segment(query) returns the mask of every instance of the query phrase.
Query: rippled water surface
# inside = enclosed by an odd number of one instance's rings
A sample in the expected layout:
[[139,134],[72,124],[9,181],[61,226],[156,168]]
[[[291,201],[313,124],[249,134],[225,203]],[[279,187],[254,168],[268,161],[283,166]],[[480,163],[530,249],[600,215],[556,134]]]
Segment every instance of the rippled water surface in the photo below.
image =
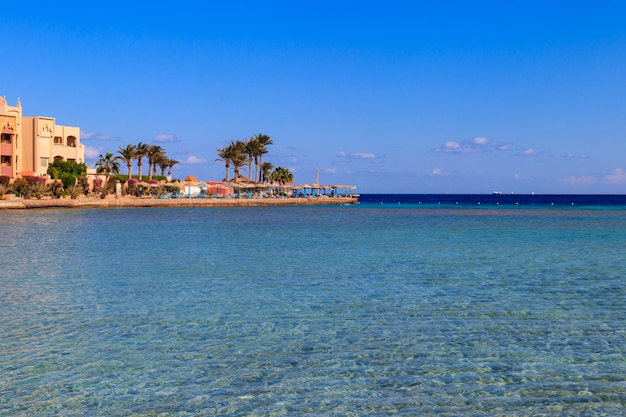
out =
[[446,209],[363,204],[359,206],[199,209],[20,210],[0,212],[0,416],[212,416],[332,415],[343,416],[420,415],[456,416],[621,415],[626,414],[626,210],[617,209]]

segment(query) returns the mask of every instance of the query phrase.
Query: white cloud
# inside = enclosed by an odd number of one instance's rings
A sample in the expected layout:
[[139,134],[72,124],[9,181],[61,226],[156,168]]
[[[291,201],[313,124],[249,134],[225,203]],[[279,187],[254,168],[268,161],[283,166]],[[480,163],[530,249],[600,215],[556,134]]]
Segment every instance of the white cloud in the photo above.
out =
[[571,185],[592,185],[598,182],[598,179],[594,177],[590,176],[581,176],[577,177],[573,176],[570,176],[562,180],[561,182]]
[[358,152],[349,154],[345,151],[341,151],[337,153],[337,158],[343,160],[373,160],[375,161],[381,158],[380,156],[370,152]]
[[565,153],[556,153],[549,155],[550,157],[568,159],[589,159],[589,156],[585,154],[581,155],[577,155],[572,152],[567,152]]
[[454,141],[449,141],[444,144],[444,149],[453,151],[461,149],[461,145],[458,142]]
[[527,149],[523,151],[523,155],[526,156],[533,156],[537,155],[537,152],[533,149]]
[[121,139],[95,132],[88,132],[82,131],[80,132],[81,138],[81,140],[91,140],[112,141],[117,141]]
[[439,176],[439,177],[452,175],[449,173],[444,171],[437,167],[435,167],[430,171],[429,175],[434,177]]
[[91,159],[98,158],[99,156],[102,152],[102,148],[98,148],[89,146],[85,146],[85,158],[87,159]]
[[371,153],[356,153],[352,155],[354,158],[361,159],[376,159],[377,157],[375,154]]
[[156,136],[153,141],[157,143],[174,142],[176,141],[176,135],[172,134],[163,133]]
[[605,178],[609,183],[614,184],[621,184],[626,183],[626,173],[623,169],[619,168],[616,168],[612,173],[605,176]]
[[521,175],[521,174],[516,173],[513,175],[513,179],[516,180],[524,180],[529,179],[529,177]]
[[457,153],[461,154],[485,152],[494,150],[501,151],[506,151],[510,149],[510,145],[508,144],[494,142],[489,140],[485,137],[475,137],[469,140],[460,141],[451,140],[446,142],[440,147],[434,150],[436,152]]
[[471,141],[475,144],[480,145],[486,145],[488,142],[486,138],[484,137],[476,137]]
[[337,173],[337,169],[335,168],[327,168],[323,171],[326,173],[332,174],[336,174]]
[[187,157],[187,159],[182,163],[187,164],[202,164],[207,162],[207,160],[202,158],[199,158],[193,155],[191,155]]

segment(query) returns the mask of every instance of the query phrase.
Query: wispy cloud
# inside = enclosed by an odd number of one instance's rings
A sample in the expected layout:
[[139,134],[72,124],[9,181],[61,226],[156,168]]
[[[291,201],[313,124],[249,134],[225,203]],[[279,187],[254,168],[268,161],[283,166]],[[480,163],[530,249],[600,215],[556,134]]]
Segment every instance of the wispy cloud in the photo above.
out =
[[617,168],[611,173],[606,175],[605,178],[606,181],[612,184],[622,184],[626,183],[626,172],[621,168]]
[[567,152],[563,153],[553,153],[549,155],[549,156],[553,158],[574,159],[590,159],[590,156],[585,154],[581,155],[577,155],[572,152]]
[[153,142],[158,143],[165,143],[178,142],[178,141],[175,134],[162,133],[162,134],[157,135],[153,140]]
[[90,146],[85,146],[85,158],[88,159],[93,159],[98,158],[101,153],[103,148],[98,148]]
[[186,164],[194,165],[197,164],[202,164],[207,162],[207,160],[203,158],[199,158],[193,155],[189,155],[183,163]]
[[522,157],[526,157],[530,158],[540,156],[547,156],[555,158],[566,158],[589,159],[589,155],[577,155],[571,152],[560,153],[554,152],[541,151],[533,148],[527,147],[514,146],[509,143],[499,142],[490,140],[485,137],[474,137],[473,139],[461,141],[451,140],[444,143],[439,147],[432,151],[437,152],[456,154],[467,154],[491,152],[511,152],[511,156]]
[[435,152],[453,153],[460,154],[487,152],[496,151],[506,151],[511,148],[510,144],[493,141],[481,136],[482,137],[475,137],[469,140],[459,141],[452,140],[447,141],[438,148],[434,149]]
[[89,141],[90,140],[111,141],[118,141],[121,139],[119,138],[110,136],[102,134],[103,133],[93,132],[89,132],[81,131],[80,134],[81,136],[81,140],[85,140]]
[[336,174],[338,172],[336,168],[327,168],[323,170],[325,171],[323,172],[330,174]]
[[597,184],[622,185],[626,184],[626,171],[621,168],[616,168],[611,172],[598,177],[589,175],[575,176],[570,176],[561,180],[560,182],[565,184],[577,186],[588,186]]
[[591,176],[570,176],[560,181],[562,182],[562,183],[570,185],[581,186],[585,186],[592,185],[598,182],[598,178]]
[[364,152],[348,153],[344,151],[340,151],[337,155],[337,159],[342,161],[359,160],[366,160],[377,161],[381,159],[381,156],[375,154],[370,152]]
[[441,176],[448,176],[452,174],[445,172],[439,168],[438,167],[434,167],[429,174],[431,176],[436,176],[434,177]]

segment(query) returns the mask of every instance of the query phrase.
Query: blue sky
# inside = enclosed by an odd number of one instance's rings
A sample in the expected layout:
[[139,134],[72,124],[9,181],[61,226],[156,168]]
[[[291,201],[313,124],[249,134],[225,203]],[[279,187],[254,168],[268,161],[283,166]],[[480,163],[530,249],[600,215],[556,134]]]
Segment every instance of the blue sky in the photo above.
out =
[[264,160],[293,171],[296,183],[313,183],[317,168],[321,184],[354,184],[360,193],[532,193],[622,193],[626,192],[626,3],[615,1],[271,1],[193,2],[183,0],[150,7],[140,2],[37,2],[3,13],[4,53],[0,92],[13,106],[20,97],[25,115],[54,116],[58,124],[80,126],[88,164],[92,166],[98,155],[140,142],[160,144],[171,158],[181,161],[172,171],[176,179],[191,174],[203,180],[222,180],[224,164],[215,162],[217,149],[260,133],[269,134],[274,142]]

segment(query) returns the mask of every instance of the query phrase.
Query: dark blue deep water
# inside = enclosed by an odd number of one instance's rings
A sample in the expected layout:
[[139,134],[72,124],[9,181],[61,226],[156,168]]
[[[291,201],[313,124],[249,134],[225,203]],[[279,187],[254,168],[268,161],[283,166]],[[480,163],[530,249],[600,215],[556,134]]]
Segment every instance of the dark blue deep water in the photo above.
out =
[[76,209],[0,211],[0,416],[567,416],[621,416],[626,414],[626,216],[623,197],[519,196],[363,196],[360,205],[311,207]]
[[554,206],[558,207],[573,206],[594,206],[603,207],[626,206],[626,195],[557,195],[543,194],[539,195],[523,194],[502,194],[498,195],[480,194],[362,194],[358,200],[363,204],[378,204],[382,203],[391,204],[457,205],[468,206],[486,205],[491,206],[497,205],[514,206],[534,206],[539,207]]

